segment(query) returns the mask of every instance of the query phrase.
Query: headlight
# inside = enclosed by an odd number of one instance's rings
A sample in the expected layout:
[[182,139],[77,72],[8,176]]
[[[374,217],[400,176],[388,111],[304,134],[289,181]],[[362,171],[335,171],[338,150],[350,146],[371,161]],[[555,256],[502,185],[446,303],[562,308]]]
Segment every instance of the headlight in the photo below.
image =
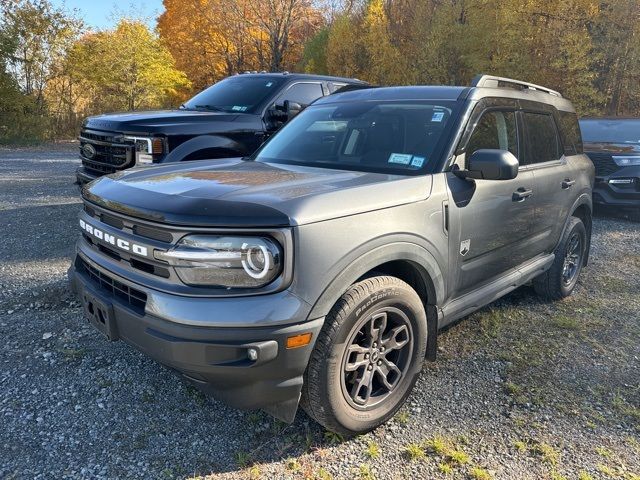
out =
[[623,167],[630,166],[640,166],[640,156],[618,156],[614,155],[613,158],[614,162],[619,166]]
[[185,284],[195,286],[214,286],[228,288],[258,288],[269,284],[282,273],[283,261],[281,247],[272,239],[265,237],[246,237],[194,235],[182,238],[174,248],[166,252],[156,252],[156,258],[167,262],[174,267],[178,276]]
[[164,143],[162,138],[158,137],[142,137],[126,136],[123,138],[134,142],[135,147],[136,165],[143,165],[152,164],[154,159],[154,155],[159,155],[163,153],[164,149]]

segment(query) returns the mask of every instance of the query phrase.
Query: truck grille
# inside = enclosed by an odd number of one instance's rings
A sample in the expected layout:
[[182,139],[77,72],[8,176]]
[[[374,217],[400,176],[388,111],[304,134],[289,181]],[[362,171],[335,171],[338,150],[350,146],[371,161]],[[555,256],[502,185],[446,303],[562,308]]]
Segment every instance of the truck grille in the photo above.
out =
[[133,166],[135,160],[134,147],[133,143],[126,142],[120,134],[84,129],[79,137],[80,145],[80,158],[85,168],[103,174],[113,173]]
[[591,152],[587,154],[592,161],[595,167],[596,176],[605,177],[610,175],[614,173],[621,168],[615,163],[611,154],[607,153],[595,153]]
[[138,311],[143,312],[146,305],[147,297],[145,293],[130,287],[93,267],[81,257],[77,257],[78,261],[77,268],[87,274],[93,285],[104,291],[125,302]]

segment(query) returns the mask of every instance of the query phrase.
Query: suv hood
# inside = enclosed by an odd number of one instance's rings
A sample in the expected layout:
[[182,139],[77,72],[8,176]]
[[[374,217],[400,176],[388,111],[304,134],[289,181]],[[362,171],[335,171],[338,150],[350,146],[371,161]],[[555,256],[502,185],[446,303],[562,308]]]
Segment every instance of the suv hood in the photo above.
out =
[[608,153],[614,155],[640,155],[640,143],[622,143],[600,142],[584,142],[584,149],[585,153]]
[[247,129],[247,123],[251,124],[252,129],[262,129],[260,117],[251,114],[218,112],[197,110],[175,109],[173,110],[166,110],[139,112],[118,113],[95,116],[85,120],[82,128],[128,134],[149,135],[156,133],[161,133],[166,135],[187,133],[191,136]]
[[84,187],[83,194],[85,199],[100,206],[131,216],[174,225],[229,227],[269,227],[306,224],[395,206],[426,199],[431,191],[431,176],[404,176],[263,163],[238,159],[196,161],[192,167],[176,164],[129,170],[94,181]]

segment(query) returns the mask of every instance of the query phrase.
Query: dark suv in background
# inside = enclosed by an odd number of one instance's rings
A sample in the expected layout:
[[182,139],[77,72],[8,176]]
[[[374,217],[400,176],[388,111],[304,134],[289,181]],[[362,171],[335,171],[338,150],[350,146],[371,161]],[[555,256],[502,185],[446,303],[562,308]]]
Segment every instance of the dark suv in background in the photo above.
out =
[[636,222],[640,222],[640,118],[617,118],[587,118],[579,120],[584,140],[584,150],[591,159],[595,166],[596,177],[594,188],[594,204],[598,206],[617,210]]
[[180,109],[109,114],[91,117],[84,122],[79,138],[81,166],[77,172],[78,183],[85,183],[99,176],[136,166],[192,160],[245,156],[253,153],[267,137],[316,99],[349,87],[367,87],[366,83],[353,79],[283,72],[285,73],[247,73],[229,77],[204,90],[182,105]]

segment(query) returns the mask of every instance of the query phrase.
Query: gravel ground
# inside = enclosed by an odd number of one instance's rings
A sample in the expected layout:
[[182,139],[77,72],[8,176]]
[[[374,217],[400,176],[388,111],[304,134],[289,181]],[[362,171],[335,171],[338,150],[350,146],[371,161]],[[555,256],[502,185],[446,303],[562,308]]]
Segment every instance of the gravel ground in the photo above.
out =
[[571,479],[608,478],[638,480],[640,464],[640,226],[621,219],[596,218],[592,261],[572,298],[551,305],[540,302],[529,288],[522,288],[441,334],[438,363],[427,363],[409,403],[394,420],[370,434],[347,441],[321,430],[300,411],[293,426],[284,425],[261,413],[236,411],[201,395],[159,365],[120,342],[111,345],[82,321],[80,307],[69,294],[65,276],[76,235],[75,221],[80,205],[72,174],[77,164],[70,146],[36,149],[0,150],[0,335],[3,339],[0,351],[0,478],[381,478]]

